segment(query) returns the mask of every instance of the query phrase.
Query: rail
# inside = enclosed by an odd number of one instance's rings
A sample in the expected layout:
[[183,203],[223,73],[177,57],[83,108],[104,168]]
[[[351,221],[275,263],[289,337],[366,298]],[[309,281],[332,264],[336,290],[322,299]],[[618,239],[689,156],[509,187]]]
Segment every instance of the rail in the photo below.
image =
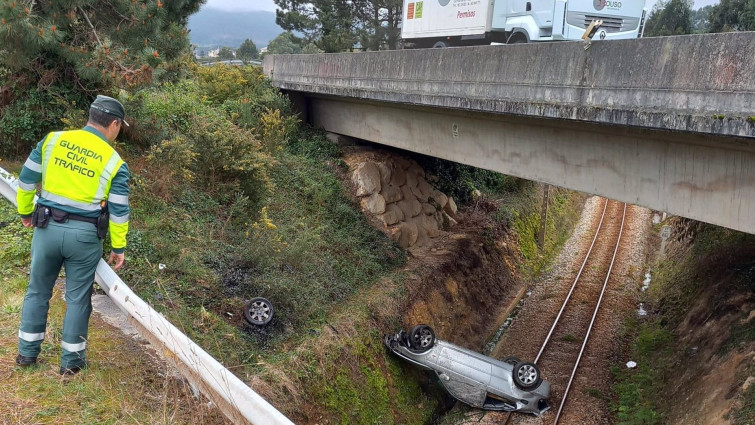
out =
[[[626,204],[624,202],[621,223],[618,236],[609,267],[590,322],[588,326],[584,339],[567,384],[554,420],[553,425],[557,425],[561,416],[570,389],[583,355],[587,343],[589,338],[603,298],[614,264],[623,232],[626,215]],[[609,200],[606,199],[601,217],[591,244],[586,254],[582,264],[564,301],[536,357],[534,363],[538,362],[550,340],[555,329],[559,323],[563,313],[581,276],[587,262],[590,256],[603,224]],[[512,415],[510,411],[503,422],[504,425],[508,424]]]
[[[106,262],[101,259],[97,266],[95,280],[103,289],[116,305],[129,316],[129,320],[162,354],[170,362],[203,394],[215,403],[228,419],[235,424],[274,425],[288,425],[293,423],[226,368],[179,330],[138,296],[123,282]],[[17,180],[8,172],[0,167],[0,194],[15,205]]]

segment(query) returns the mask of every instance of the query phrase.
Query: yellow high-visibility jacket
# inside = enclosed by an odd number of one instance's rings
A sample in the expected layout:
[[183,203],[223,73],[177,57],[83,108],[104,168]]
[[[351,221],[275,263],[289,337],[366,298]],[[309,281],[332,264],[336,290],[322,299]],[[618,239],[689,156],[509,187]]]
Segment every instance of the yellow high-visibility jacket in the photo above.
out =
[[101,202],[107,200],[111,216],[109,226],[112,247],[115,252],[122,252],[126,245],[126,238],[130,211],[128,201],[129,190],[128,185],[129,174],[128,168],[120,156],[108,143],[104,136],[91,126],[84,129],[49,133],[37,146],[25,163],[21,173],[17,195],[18,213],[27,218],[34,211],[33,199],[36,192],[36,184],[41,182],[41,191],[38,203],[82,216],[97,217],[101,209]]

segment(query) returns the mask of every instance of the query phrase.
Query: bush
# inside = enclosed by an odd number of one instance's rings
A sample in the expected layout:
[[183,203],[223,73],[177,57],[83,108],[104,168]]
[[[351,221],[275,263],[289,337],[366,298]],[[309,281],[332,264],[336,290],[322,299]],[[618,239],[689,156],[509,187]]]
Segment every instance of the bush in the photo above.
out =
[[223,112],[203,99],[198,86],[190,81],[185,81],[175,84],[166,84],[160,91],[148,90],[139,93],[135,102],[141,134],[141,143],[149,148],[148,158],[155,171],[153,181],[164,180],[173,182],[178,179],[188,182],[194,180],[215,195],[222,202],[229,201],[239,191],[249,198],[251,204],[256,210],[270,187],[267,168],[274,160],[263,152],[262,145],[252,132],[242,129],[230,122]]
[[472,194],[475,189],[495,195],[510,193],[517,193],[528,184],[525,180],[495,172],[482,169],[437,158],[425,156],[418,156],[416,161],[429,173],[438,177],[439,181],[436,185],[439,190],[454,198],[458,205],[463,205],[471,202],[473,198]]

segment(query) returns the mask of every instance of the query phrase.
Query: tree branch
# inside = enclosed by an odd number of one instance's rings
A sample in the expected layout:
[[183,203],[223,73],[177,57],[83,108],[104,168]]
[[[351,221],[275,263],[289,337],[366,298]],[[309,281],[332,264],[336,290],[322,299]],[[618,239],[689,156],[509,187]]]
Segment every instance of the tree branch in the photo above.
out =
[[91,29],[99,46],[103,48],[103,45],[99,38],[97,33],[88,16],[81,6],[79,6],[78,9],[84,17],[87,23]]

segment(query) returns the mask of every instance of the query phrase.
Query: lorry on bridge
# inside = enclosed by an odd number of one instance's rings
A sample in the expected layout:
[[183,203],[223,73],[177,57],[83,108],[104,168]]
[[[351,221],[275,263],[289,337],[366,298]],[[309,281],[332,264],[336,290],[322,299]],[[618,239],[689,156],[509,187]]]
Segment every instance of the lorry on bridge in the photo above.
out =
[[643,35],[647,11],[644,0],[423,0],[404,0],[401,36],[403,48],[419,48],[479,45],[495,43],[520,43],[565,40],[580,40],[590,25],[600,24],[593,36],[602,40],[637,38]]

